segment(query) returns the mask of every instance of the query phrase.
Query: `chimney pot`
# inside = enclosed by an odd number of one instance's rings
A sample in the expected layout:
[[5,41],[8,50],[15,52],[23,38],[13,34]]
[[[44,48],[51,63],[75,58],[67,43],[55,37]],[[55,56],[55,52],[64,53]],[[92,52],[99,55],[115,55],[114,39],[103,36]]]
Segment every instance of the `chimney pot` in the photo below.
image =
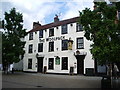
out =
[[59,20],[58,15],[55,15],[54,20],[54,22],[58,22]]

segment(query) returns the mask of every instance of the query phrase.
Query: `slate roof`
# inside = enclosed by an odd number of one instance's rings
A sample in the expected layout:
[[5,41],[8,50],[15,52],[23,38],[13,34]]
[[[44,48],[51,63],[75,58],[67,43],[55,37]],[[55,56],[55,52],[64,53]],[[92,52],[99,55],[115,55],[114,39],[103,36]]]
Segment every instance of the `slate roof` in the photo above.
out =
[[50,28],[59,26],[67,24],[73,23],[78,21],[79,17],[76,17],[72,18],[60,21],[54,22],[49,24],[38,26],[35,28],[34,28],[27,33],[32,32],[33,32],[41,30],[44,30]]

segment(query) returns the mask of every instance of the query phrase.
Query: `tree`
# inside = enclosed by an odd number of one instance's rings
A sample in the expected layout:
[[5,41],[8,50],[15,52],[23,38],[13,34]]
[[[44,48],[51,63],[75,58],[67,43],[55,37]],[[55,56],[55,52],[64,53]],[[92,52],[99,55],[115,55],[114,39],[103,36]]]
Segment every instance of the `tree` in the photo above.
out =
[[[116,17],[117,13],[118,6],[117,8],[116,6],[118,5],[119,7],[120,5],[117,1],[115,4],[117,5],[112,5],[113,6],[107,5],[107,3],[105,2],[94,2],[95,6],[95,10],[92,11],[88,8],[87,8],[81,12],[80,11],[80,16],[79,21],[83,26],[84,31],[85,29],[85,36],[87,40],[89,40],[93,41],[93,44],[91,46],[91,52],[93,56],[93,58],[97,60],[100,64],[104,64],[108,62],[115,62],[120,61],[120,37],[119,39],[120,31],[120,21],[119,19],[118,21]],[[116,19],[117,21],[117,23],[115,23],[116,21]]]
[[[4,70],[9,68],[9,65],[13,63],[13,62],[17,62],[21,60],[19,59],[22,59],[24,54],[26,52],[23,50],[25,43],[26,42],[22,40],[26,34],[25,29],[23,29],[23,17],[21,13],[15,11],[17,10],[14,8],[12,8],[9,13],[7,12],[5,12],[5,18],[4,23],[6,24],[3,24],[4,32],[2,35],[2,61]],[[22,58],[20,58],[21,56]]]

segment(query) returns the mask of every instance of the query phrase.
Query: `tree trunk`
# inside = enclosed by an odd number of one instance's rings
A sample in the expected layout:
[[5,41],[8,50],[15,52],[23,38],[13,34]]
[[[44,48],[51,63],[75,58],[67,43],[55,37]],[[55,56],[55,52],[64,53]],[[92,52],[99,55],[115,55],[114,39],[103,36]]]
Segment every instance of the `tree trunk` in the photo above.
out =
[[108,67],[107,71],[107,75],[110,77],[111,87],[112,89],[112,63],[111,63],[106,67]]

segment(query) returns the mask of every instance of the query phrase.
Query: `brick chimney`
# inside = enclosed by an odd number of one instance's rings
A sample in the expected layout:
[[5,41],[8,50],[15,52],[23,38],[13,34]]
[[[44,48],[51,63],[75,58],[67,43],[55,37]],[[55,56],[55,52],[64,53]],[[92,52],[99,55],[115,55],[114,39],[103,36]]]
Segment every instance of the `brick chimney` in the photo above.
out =
[[40,21],[36,22],[33,22],[33,29],[37,27],[37,26],[41,26],[42,25],[38,22]]
[[54,20],[54,22],[58,22],[59,20],[58,15],[55,15]]

